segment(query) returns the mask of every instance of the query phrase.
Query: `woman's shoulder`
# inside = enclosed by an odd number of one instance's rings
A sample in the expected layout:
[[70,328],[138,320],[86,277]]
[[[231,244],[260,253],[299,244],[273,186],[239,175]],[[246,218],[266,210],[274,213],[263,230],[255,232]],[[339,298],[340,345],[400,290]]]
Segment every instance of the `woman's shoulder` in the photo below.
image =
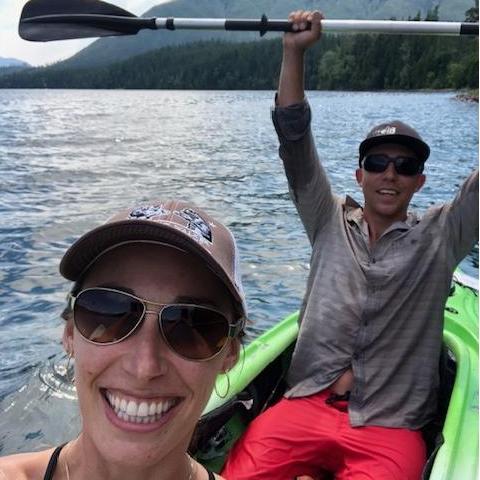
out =
[[0,480],[30,480],[43,479],[50,458],[54,451],[54,449],[43,450],[45,451],[23,453],[6,456],[0,458]]
[[[198,480],[226,480],[219,474],[215,473],[207,468],[196,461],[194,461],[193,465],[195,465],[195,472],[196,470],[195,478]],[[2,480],[1,477],[0,480]]]

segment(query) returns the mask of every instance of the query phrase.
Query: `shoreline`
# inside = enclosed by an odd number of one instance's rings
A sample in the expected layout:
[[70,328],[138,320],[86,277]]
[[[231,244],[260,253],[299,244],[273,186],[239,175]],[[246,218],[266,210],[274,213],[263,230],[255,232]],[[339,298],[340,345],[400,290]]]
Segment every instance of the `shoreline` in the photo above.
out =
[[479,91],[480,90],[477,89],[473,90],[464,90],[459,92],[455,97],[457,100],[461,101],[479,103]]

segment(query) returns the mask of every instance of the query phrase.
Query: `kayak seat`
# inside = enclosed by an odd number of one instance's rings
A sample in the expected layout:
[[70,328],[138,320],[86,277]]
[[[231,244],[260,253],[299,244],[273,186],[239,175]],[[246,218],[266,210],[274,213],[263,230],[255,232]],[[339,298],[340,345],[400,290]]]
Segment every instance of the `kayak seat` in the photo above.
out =
[[189,452],[193,455],[202,463],[212,469],[218,471],[222,464],[227,452],[243,432],[250,421],[279,399],[287,388],[284,378],[289,365],[294,346],[293,344],[288,348],[272,362],[243,390],[227,401],[223,405],[201,416],[196,428],[189,447]]
[[448,408],[456,374],[456,363],[453,354],[444,344],[441,351],[439,370],[440,382],[437,409],[436,414],[434,419],[422,429],[423,436],[427,447],[427,461],[422,474],[422,480],[427,480],[432,470],[436,455],[438,451],[444,442],[442,431]]
[[252,408],[253,402],[252,397],[249,392],[243,391],[236,395],[221,406],[202,416],[197,424],[196,428],[188,449],[190,454],[197,455],[201,452],[222,449],[225,447],[226,441],[222,433],[225,426],[235,415],[248,416],[248,411]]

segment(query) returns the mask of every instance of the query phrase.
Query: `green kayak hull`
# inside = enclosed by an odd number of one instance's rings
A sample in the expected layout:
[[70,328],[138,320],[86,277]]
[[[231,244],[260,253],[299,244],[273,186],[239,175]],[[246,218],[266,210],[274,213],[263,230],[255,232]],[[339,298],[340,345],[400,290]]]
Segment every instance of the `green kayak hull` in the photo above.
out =
[[478,293],[469,288],[454,284],[455,290],[448,300],[445,311],[444,342],[455,358],[456,364],[456,371],[455,380],[442,432],[444,441],[436,456],[432,471],[429,478],[433,480],[471,480],[478,479],[479,444],[478,365],[479,360],[478,353]]
[[[478,292],[455,281],[445,309],[444,344],[449,360],[454,366],[454,372],[449,383],[445,418],[440,428],[423,478],[433,480],[478,480],[479,440],[478,436],[479,422],[478,397]],[[290,315],[247,345],[241,352],[239,360],[228,376],[220,375],[217,380],[216,389],[210,398],[199,425],[207,430],[192,449],[199,461],[216,471],[220,471],[229,450],[244,430],[250,419],[258,413],[252,405],[259,400],[258,390],[265,389],[265,382],[272,391],[277,389],[288,366],[298,331],[298,312]],[[278,373],[279,381],[269,385],[270,380]],[[273,396],[261,408],[273,400]]]

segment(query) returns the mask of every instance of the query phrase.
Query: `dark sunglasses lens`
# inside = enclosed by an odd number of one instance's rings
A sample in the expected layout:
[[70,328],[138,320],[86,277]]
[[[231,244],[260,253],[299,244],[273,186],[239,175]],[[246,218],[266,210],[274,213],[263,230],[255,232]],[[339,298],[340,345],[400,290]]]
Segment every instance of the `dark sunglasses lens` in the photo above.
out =
[[139,301],[123,293],[97,289],[82,291],[77,298],[74,305],[74,322],[76,327],[83,336],[89,340],[96,343],[108,343],[118,341],[130,333],[135,327],[142,316],[143,312],[143,304]]
[[376,173],[385,171],[388,165],[389,161],[388,157],[381,155],[370,155],[365,158],[363,164],[364,169],[369,172]]
[[412,176],[420,173],[420,169],[421,163],[416,159],[412,157],[397,157],[395,160],[395,165],[397,173],[403,175]]
[[393,159],[383,155],[370,155],[365,158],[363,164],[364,169],[369,172],[376,173],[384,172],[388,166],[393,161],[396,172],[401,175],[412,176],[421,172],[421,163],[416,158],[410,157],[397,157]]
[[220,313],[205,307],[195,306],[175,305],[171,305],[166,307],[162,310],[160,319],[163,333],[167,342],[172,349],[180,355],[189,359],[196,360],[208,359],[220,351],[227,341],[229,329],[229,324],[227,318]]

